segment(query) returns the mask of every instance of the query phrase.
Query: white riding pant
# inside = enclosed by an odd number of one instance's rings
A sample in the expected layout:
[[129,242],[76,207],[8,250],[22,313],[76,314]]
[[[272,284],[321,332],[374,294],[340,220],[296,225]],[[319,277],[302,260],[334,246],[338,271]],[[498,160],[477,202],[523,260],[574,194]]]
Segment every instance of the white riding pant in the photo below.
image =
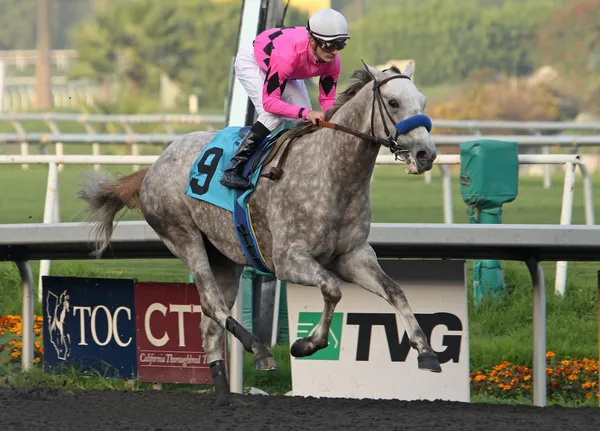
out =
[[[303,119],[282,117],[265,111],[263,107],[262,98],[263,87],[266,77],[266,73],[257,65],[254,55],[252,42],[241,48],[236,57],[234,65],[236,76],[246,91],[254,106],[258,116],[257,121],[259,121],[267,128],[272,131],[278,127],[285,120],[295,123]],[[304,81],[290,79],[287,83],[281,98],[284,102],[304,107],[312,111],[312,106]]]

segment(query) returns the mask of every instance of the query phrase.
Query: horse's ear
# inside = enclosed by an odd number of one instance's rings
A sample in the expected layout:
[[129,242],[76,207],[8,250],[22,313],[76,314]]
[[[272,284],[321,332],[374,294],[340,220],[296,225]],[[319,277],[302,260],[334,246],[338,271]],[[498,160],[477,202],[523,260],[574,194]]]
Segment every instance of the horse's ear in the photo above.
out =
[[408,76],[406,77],[412,78],[413,72],[414,74],[414,68],[413,63],[411,60],[406,67],[403,73],[403,75]]
[[373,80],[377,80],[377,78],[380,74],[381,72],[376,68],[366,64],[361,58],[361,61],[363,64],[368,73],[372,76]]

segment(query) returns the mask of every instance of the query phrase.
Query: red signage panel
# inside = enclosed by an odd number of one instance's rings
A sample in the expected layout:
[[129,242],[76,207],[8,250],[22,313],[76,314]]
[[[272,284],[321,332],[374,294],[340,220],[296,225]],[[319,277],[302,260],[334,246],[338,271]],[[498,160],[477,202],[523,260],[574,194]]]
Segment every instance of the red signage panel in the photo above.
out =
[[138,380],[144,382],[203,384],[213,384],[200,333],[200,325],[202,314],[198,293],[194,283],[137,282],[135,288]]

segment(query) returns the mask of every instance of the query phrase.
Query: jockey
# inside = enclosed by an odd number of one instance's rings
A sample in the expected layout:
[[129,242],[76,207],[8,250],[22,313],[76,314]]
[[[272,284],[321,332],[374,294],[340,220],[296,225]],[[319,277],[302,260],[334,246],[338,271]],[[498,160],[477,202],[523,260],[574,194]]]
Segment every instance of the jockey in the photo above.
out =
[[[257,149],[262,141],[287,118],[294,122],[306,120],[316,123],[316,119],[323,119],[323,113],[333,105],[336,97],[336,86],[340,71],[340,59],[337,52],[345,47],[348,37],[348,26],[343,14],[328,8],[317,11],[310,17],[306,26],[274,28],[266,30],[258,35],[252,43],[241,48],[235,60],[235,69],[236,75],[255,107],[258,117],[236,152],[219,182],[230,188],[238,188],[247,189],[252,187],[249,179],[243,177],[242,172],[243,166]],[[313,111],[303,79],[320,76],[318,100],[322,111]]]

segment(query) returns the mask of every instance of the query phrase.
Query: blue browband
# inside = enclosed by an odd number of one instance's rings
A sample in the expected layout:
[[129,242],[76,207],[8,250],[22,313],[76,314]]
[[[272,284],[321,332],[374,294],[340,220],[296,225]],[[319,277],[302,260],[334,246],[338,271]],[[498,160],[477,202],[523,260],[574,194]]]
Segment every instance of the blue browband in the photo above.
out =
[[407,133],[416,128],[421,127],[425,127],[429,133],[432,128],[432,124],[431,120],[428,116],[423,114],[419,114],[408,118],[397,123],[396,128],[399,134],[403,134]]

